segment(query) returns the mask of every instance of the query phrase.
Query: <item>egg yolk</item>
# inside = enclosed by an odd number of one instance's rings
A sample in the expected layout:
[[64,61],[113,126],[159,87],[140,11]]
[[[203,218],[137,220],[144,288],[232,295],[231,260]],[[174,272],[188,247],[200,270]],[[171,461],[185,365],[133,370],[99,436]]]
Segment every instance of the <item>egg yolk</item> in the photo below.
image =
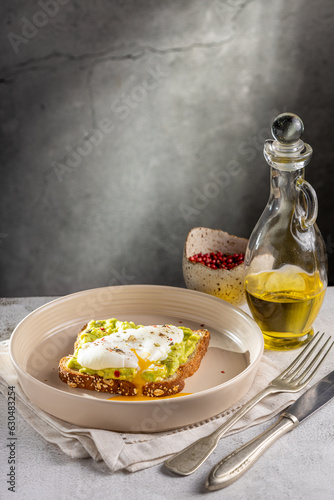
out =
[[152,365],[152,361],[149,360],[148,355],[146,359],[139,356],[135,350],[131,349],[137,357],[139,369],[137,371],[132,381],[136,387],[137,391],[137,396],[142,396],[143,392],[143,386],[148,382],[142,377],[142,373],[146,370]]

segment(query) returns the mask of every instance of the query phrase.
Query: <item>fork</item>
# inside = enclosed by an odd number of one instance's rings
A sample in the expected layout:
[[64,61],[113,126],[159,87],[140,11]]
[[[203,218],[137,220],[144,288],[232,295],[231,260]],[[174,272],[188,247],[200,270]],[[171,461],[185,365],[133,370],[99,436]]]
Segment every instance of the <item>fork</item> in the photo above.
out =
[[169,458],[164,464],[167,469],[175,473],[183,476],[192,474],[199,468],[215,449],[221,437],[238,421],[259,402],[267,396],[271,394],[285,392],[297,392],[303,389],[312,379],[320,367],[322,363],[332,347],[334,342],[325,350],[331,338],[330,336],[316,355],[312,357],[318,347],[320,347],[324,332],[319,338],[319,331],[291,364],[279,375],[269,383],[270,384],[244,405],[227,421],[212,433],[196,441],[181,451]]

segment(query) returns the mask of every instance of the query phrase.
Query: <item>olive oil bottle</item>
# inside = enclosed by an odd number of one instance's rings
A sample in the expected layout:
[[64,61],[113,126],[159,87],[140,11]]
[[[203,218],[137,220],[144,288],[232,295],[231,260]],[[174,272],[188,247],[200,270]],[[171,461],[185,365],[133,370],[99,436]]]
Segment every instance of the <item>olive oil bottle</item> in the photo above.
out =
[[304,127],[299,117],[291,113],[284,113],[275,119],[272,126],[273,140],[265,141],[264,155],[271,168],[271,186],[269,199],[264,211],[251,235],[246,252],[244,282],[247,301],[253,317],[263,332],[265,348],[276,350],[294,349],[309,341],[313,334],[313,324],[319,312],[324,298],[327,285],[327,256],[324,242],[315,221],[317,216],[317,197],[313,188],[304,178],[304,168],[311,158],[312,149],[300,139]]

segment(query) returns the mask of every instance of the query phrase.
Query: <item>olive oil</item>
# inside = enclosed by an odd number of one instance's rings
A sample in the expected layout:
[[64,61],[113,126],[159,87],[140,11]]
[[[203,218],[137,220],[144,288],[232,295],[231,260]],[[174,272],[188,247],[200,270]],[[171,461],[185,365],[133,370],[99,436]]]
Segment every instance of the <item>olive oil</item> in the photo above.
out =
[[295,266],[286,265],[279,270],[267,271],[248,275],[245,280],[245,288],[248,305],[253,316],[263,333],[266,349],[278,350],[295,348],[301,345],[313,335],[312,325],[320,310],[325,295],[326,287],[322,282],[317,272],[311,276]]

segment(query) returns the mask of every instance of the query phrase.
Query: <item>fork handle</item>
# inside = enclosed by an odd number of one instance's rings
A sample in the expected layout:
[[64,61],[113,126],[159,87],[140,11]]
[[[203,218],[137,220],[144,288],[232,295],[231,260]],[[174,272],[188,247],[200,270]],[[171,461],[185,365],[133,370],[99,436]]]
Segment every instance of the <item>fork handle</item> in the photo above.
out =
[[255,396],[238,410],[235,414],[222,425],[209,435],[199,439],[181,451],[169,458],[165,463],[165,467],[169,470],[177,474],[185,476],[191,474],[197,470],[211,454],[216,447],[221,437],[252,408],[266,396],[280,391],[270,386],[268,386]]
[[247,471],[253,464],[277,439],[291,430],[299,423],[297,418],[287,413],[283,413],[278,421],[268,429],[220,461],[211,471],[207,479],[206,486],[208,490],[212,491],[220,489],[225,487],[232,483]]

